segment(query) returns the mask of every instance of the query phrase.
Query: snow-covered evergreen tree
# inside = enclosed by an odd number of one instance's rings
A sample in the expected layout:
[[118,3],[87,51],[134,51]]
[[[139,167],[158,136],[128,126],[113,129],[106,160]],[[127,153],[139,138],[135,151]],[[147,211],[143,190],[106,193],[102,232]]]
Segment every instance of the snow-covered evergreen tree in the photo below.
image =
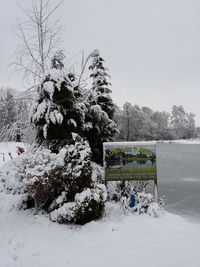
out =
[[113,118],[115,107],[111,97],[110,83],[108,82],[109,76],[107,73],[107,69],[104,67],[104,60],[100,55],[98,50],[95,50],[91,55],[92,59],[92,63],[89,68],[92,72],[90,76],[92,79],[92,86],[87,96],[86,107],[87,105],[88,111],[86,117],[85,134],[90,145],[93,153],[93,159],[95,162],[102,163],[103,157],[102,145],[104,141],[111,141],[117,131],[117,128]]
[[92,54],[91,53],[92,59],[92,63],[89,67],[89,69],[92,72],[90,76],[93,80],[91,91],[89,98],[91,105],[99,105],[102,109],[104,111],[107,113],[109,118],[112,119],[114,114],[114,110],[115,110],[111,95],[112,92],[110,88],[109,88],[111,84],[109,81],[110,77],[107,72],[107,68],[104,67],[104,61],[103,59],[100,55],[99,50],[94,50]]
[[81,134],[83,130],[84,120],[84,111],[85,107],[84,104],[78,101],[77,97],[80,93],[74,82],[75,77],[72,73],[66,74],[63,69],[63,64],[60,57],[56,58],[56,54],[52,60],[52,68],[48,71],[47,71],[38,88],[39,97],[32,109],[32,113],[31,120],[35,125],[37,130],[37,140],[39,144],[43,144],[54,152],[58,152],[63,145],[68,144],[71,137],[71,133],[73,132]]

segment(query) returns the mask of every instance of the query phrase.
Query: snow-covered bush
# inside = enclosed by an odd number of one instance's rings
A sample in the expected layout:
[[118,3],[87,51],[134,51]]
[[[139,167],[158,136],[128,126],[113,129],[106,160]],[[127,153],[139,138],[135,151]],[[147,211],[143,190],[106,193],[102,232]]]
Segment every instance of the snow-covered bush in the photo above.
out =
[[108,182],[107,184],[108,200],[120,201],[121,197],[126,197],[128,198],[132,192],[136,193],[141,192],[146,188],[149,183],[148,181],[111,181],[113,182]]
[[147,210],[147,214],[152,217],[155,217],[156,218],[161,216],[164,212],[164,210],[160,204],[158,203],[152,202],[154,203],[150,203],[148,208]]
[[163,213],[163,209],[159,204],[155,202],[153,195],[149,193],[140,192],[135,195],[136,199],[136,205],[133,207],[133,211],[137,212],[139,214],[147,213],[149,215],[153,217],[158,217]]
[[102,173],[99,169],[99,166],[91,161],[91,150],[88,143],[82,140],[79,136],[74,134],[75,143],[70,145],[65,146],[65,153],[64,162],[65,166],[62,174],[62,182],[63,190],[59,196],[54,200],[48,210],[51,211],[51,218],[53,221],[64,222],[70,222],[82,224],[86,223],[92,220],[100,218],[103,214],[104,210],[104,203],[107,198],[107,192],[105,186],[102,182]]
[[140,214],[145,213],[147,213],[147,211],[149,207],[150,204],[154,202],[154,198],[152,194],[148,193],[140,192],[142,193],[139,193],[135,195],[136,199],[136,204],[134,208],[135,211]]
[[[148,193],[144,193],[144,191],[147,186],[149,182],[147,181],[113,181],[107,183],[107,186],[108,200],[119,202],[121,207],[125,214],[128,210],[133,210],[131,211],[136,212],[139,214],[147,213],[149,215],[153,217],[158,217],[163,213],[163,209],[162,207],[164,204],[163,199],[159,199],[158,203],[156,203],[154,198],[152,194]],[[132,208],[130,208],[130,197],[132,193],[134,194],[135,198],[135,206]]]
[[[28,152],[24,153],[19,157],[5,164],[0,173],[0,190],[15,194],[20,194],[24,196],[22,199],[27,208],[34,207],[37,209],[43,209],[49,213],[52,220],[62,223],[70,222],[82,224],[101,217],[104,212],[104,203],[107,198],[107,192],[105,186],[102,182],[102,170],[98,165],[91,161],[91,150],[89,144],[76,134],[73,134],[73,142],[65,146],[56,154],[47,149],[40,147],[31,148]],[[73,206],[73,212],[69,213]]]
[[121,207],[125,214],[130,211],[135,212],[138,214],[143,214],[145,213],[152,217],[159,217],[164,213],[163,204],[160,204],[159,200],[158,203],[156,202],[152,194],[143,192],[138,192],[140,193],[134,193],[134,205],[133,207],[129,207],[131,206],[131,195],[127,196],[123,195],[120,199],[120,207]]
[[53,210],[50,215],[50,216],[53,221],[57,221],[61,223],[66,222],[71,222],[75,223],[82,224],[86,223],[92,220],[101,218],[103,214],[104,210],[104,202],[106,201],[107,197],[105,185],[101,184],[97,184],[96,187],[92,188],[88,188],[80,193],[75,194],[74,202],[68,202],[66,203],[62,200],[64,200],[66,196],[63,197],[63,195],[59,197],[56,201],[59,206],[58,208]]
[[18,157],[8,162],[1,168],[0,175],[0,190],[3,191],[14,194],[19,194],[24,195],[24,199],[22,198],[23,201],[26,202],[27,206],[34,206],[38,207],[42,206],[41,203],[45,200],[45,196],[44,192],[41,192],[41,198],[40,202],[37,193],[40,190],[32,190],[32,186],[38,184],[40,180],[44,185],[47,180],[49,173],[57,168],[62,166],[63,164],[60,159],[60,154],[51,153],[51,151],[47,149],[40,147],[32,147],[26,152],[22,154]]

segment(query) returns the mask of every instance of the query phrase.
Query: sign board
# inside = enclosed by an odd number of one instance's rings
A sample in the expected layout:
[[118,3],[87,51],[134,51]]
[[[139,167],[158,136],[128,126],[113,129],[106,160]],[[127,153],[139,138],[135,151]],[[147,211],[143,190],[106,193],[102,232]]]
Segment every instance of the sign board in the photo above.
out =
[[156,160],[156,143],[132,142],[110,142],[103,144],[104,155],[105,181],[128,180],[152,180],[157,181]]

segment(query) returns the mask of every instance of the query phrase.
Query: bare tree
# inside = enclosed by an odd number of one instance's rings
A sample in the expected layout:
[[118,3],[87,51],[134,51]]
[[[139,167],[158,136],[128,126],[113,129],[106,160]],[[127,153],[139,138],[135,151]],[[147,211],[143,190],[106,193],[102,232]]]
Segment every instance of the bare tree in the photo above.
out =
[[30,107],[32,104],[33,97],[33,93],[29,92],[18,92],[11,88],[0,88],[0,141],[22,141],[30,143],[34,141],[34,130],[30,126],[29,113]]
[[63,31],[63,27],[61,27],[58,20],[54,20],[53,17],[55,12],[61,4],[63,2],[59,2],[56,6],[51,7],[50,0],[32,0],[32,5],[31,9],[25,9],[20,5],[18,4],[19,7],[26,16],[27,20],[23,22],[18,22],[16,28],[15,26],[14,32],[19,39],[21,44],[17,47],[16,54],[16,62],[12,63],[15,65],[15,71],[21,71],[23,74],[23,78],[30,80],[31,77],[36,81],[43,75],[45,71],[48,67],[49,62],[56,50],[60,50],[61,34]]
[[11,124],[14,122],[14,117],[16,113],[15,113],[13,100],[15,92],[16,91],[12,88],[0,88],[0,138],[1,140],[3,130],[7,127],[8,123]]

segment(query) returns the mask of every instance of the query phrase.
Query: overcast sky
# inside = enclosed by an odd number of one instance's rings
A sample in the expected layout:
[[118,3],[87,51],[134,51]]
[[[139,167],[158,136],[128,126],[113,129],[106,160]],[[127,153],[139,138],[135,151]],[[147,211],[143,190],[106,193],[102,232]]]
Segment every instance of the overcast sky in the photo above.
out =
[[[156,110],[164,110],[171,111],[172,104],[183,105],[186,111],[196,113],[196,123],[200,126],[200,0],[91,0],[64,0],[62,7],[57,12],[57,16],[61,18],[61,23],[67,27],[63,35],[64,47],[68,57],[80,56],[83,49],[86,54],[98,47],[109,69],[112,80],[113,99],[121,107],[126,101],[143,106],[148,106]],[[17,5],[15,0],[0,0],[0,86],[12,86],[19,89],[25,89],[24,85],[19,76],[11,76],[11,70],[6,66],[13,61],[13,55],[18,41],[12,33],[10,28],[15,25],[17,17],[23,19],[23,15]],[[20,4],[26,7],[30,6],[31,0],[17,0]],[[53,4],[57,0],[52,0]]]

